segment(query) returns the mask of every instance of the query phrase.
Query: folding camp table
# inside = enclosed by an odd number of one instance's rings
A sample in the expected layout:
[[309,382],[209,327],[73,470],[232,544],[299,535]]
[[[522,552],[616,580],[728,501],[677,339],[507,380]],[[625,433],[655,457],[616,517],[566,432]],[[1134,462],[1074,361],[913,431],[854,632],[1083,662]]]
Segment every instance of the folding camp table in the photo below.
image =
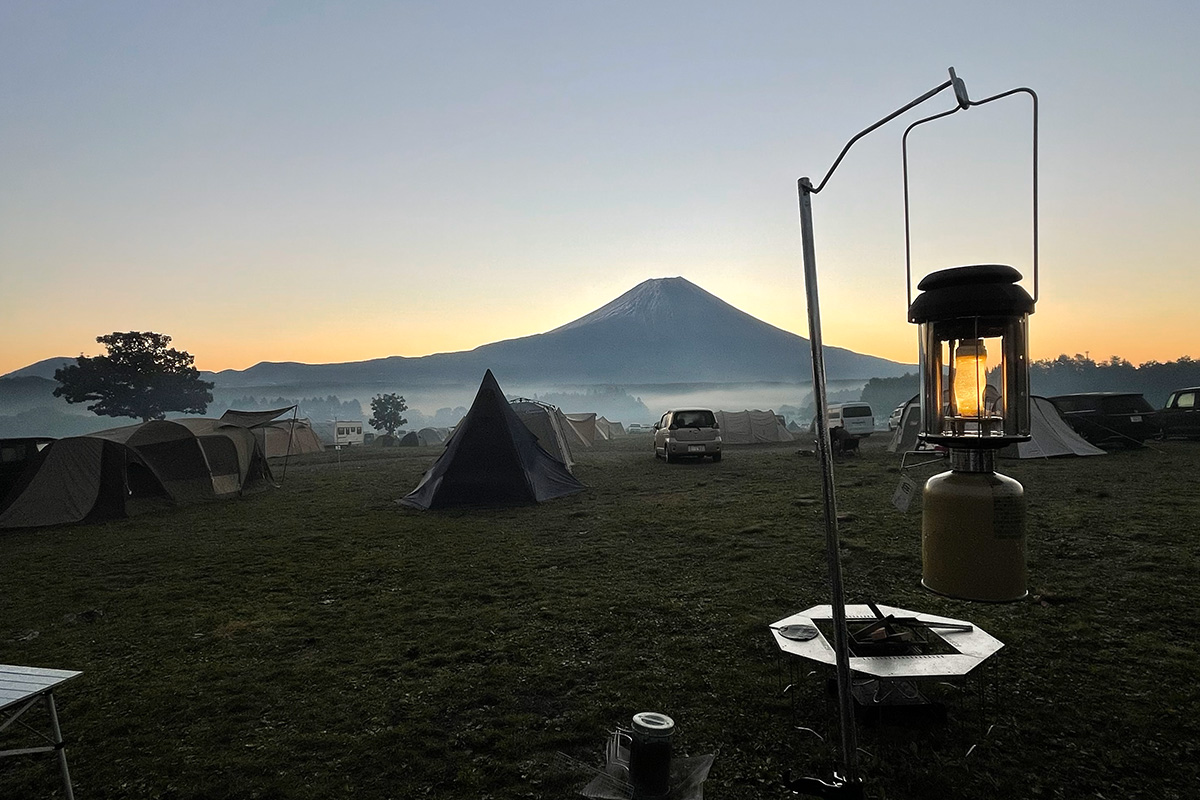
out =
[[53,696],[54,689],[67,681],[80,676],[82,672],[0,664],[0,732],[16,722],[28,710],[39,702],[43,703],[48,713],[51,731],[49,736],[34,729],[23,722],[19,723],[50,743],[49,745],[0,751],[0,757],[49,752],[57,753],[65,797],[69,800],[74,798],[59,722]]

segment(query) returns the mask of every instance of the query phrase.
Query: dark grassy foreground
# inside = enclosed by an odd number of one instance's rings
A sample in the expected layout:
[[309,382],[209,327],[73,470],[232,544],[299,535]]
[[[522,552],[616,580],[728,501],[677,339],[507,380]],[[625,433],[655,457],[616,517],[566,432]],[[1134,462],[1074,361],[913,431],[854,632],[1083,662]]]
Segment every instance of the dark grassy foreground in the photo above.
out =
[[[640,710],[664,710],[678,721],[677,753],[719,752],[706,789],[710,798],[782,797],[781,774],[825,772],[832,752],[797,723],[837,740],[834,709],[819,675],[799,681],[795,720],[767,623],[827,598],[816,458],[797,456],[795,446],[730,450],[723,464],[667,465],[650,457],[648,439],[639,437],[585,454],[577,471],[590,491],[539,507],[444,513],[404,511],[391,502],[412,488],[435,454],[432,450],[369,452],[290,465],[283,488],[248,498],[108,524],[0,534],[0,662],[84,670],[58,697],[79,798],[463,798],[570,797],[589,779],[555,754],[599,767],[606,732]],[[847,597],[970,618],[1008,644],[995,660],[986,719],[970,695],[949,693],[945,722],[866,724],[860,731],[868,796],[879,798],[1188,798],[1198,794],[1198,685],[1200,445],[1175,442],[1099,458],[1003,465],[1030,493],[1030,601],[997,605],[961,603],[920,590],[919,514],[900,515],[889,503],[898,478],[894,457],[873,446],[837,468]],[[60,797],[54,760],[44,756],[0,760],[0,798]],[[10,728],[0,746],[17,746]]]

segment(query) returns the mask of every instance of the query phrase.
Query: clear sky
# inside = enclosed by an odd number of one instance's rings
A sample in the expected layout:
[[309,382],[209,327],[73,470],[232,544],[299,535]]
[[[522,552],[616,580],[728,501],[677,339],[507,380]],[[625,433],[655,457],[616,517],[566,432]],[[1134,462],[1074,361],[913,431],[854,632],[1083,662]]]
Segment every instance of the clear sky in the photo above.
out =
[[[263,360],[319,363],[458,350],[555,328],[592,310],[646,279],[681,275],[762,320],[804,335],[807,331],[795,187],[802,174],[819,180],[850,136],[945,80],[952,65],[976,98],[1027,85],[1041,98],[1041,282],[1030,338],[1035,359],[1078,353],[1142,361],[1198,357],[1200,210],[1200,3],[1188,2],[560,2],[55,2],[0,2],[0,296],[4,310],[0,374],[50,356],[99,353],[95,336],[125,329],[165,332],[204,369],[243,368]],[[1031,260],[1030,103],[1015,99],[962,113],[914,133],[911,160],[915,273],[967,263],[1011,263],[1028,275]],[[900,136],[915,112],[863,139],[814,203],[825,342],[902,361],[916,361],[916,330],[906,322]],[[922,107],[924,114],[952,107],[946,93]]]

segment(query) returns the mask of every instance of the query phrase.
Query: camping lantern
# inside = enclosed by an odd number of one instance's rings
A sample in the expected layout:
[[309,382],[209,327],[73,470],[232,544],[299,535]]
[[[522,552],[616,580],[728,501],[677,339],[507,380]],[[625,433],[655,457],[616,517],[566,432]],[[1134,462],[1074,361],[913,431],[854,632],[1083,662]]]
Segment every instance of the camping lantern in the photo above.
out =
[[[929,478],[924,488],[922,530],[923,586],[940,593],[969,600],[1010,601],[1026,596],[1025,493],[1019,482],[995,472],[995,459],[1000,448],[1030,440],[1031,408],[1028,349],[1028,318],[1036,305],[1038,281],[1038,107],[1036,94],[1028,88],[1015,89],[974,102],[952,74],[959,107],[911,123],[903,136],[906,266],[909,290],[908,320],[919,326],[920,413],[919,439],[948,450],[951,470]],[[1023,276],[1011,266],[992,264],[963,266],[932,272],[918,283],[919,296],[912,298],[911,243],[909,239],[908,137],[915,128],[959,111],[1018,94],[1028,94],[1033,102],[1032,205],[1032,296],[1018,283]]]
[[[1026,595],[1025,494],[1017,480],[995,473],[995,457],[999,448],[1030,439],[1030,405],[1027,322],[1036,301],[1017,283],[1022,277],[1016,269],[1003,265],[973,265],[932,272],[917,285],[921,292],[909,306],[908,319],[919,326],[921,390],[920,439],[949,449],[951,470],[932,477],[924,488],[922,536],[923,584],[933,591],[965,599],[1000,601],[1020,599]],[[989,382],[988,354],[1000,358]]]
[[[821,465],[826,554],[830,586],[834,660],[840,721],[842,770],[834,772],[832,782],[810,777],[784,780],[791,792],[827,797],[862,798],[863,784],[858,769],[847,622],[842,581],[835,486],[818,290],[812,196],[821,192],[853,145],[873,131],[949,89],[953,91],[956,106],[910,124],[903,137],[906,256],[909,279],[910,319],[921,325],[922,401],[922,434],[926,441],[950,447],[953,471],[929,480],[925,495],[926,586],[946,594],[983,599],[1013,599],[1024,594],[1024,497],[1018,482],[993,473],[996,448],[1029,437],[1029,406],[1026,320],[1037,297],[1037,96],[1030,88],[1016,88],[975,102],[951,67],[949,79],[855,134],[843,147],[820,183],[803,176],[797,183],[818,446]],[[1021,93],[1033,99],[1034,156],[1033,299],[1015,285],[1021,276],[1012,267],[984,266],[959,268],[929,275],[919,287],[924,293],[914,302],[911,295],[911,251],[909,247],[907,139],[914,127]],[[987,388],[988,363],[999,359],[1002,386],[993,395]],[[986,540],[990,546],[971,549]]]

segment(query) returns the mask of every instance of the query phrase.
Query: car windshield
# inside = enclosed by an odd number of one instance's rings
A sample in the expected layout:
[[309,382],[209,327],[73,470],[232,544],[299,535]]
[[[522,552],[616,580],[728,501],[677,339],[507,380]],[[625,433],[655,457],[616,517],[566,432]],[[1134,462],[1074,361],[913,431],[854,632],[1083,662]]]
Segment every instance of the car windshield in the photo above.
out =
[[843,416],[848,418],[861,417],[867,417],[872,416],[872,409],[868,406],[847,406],[842,409]]
[[715,418],[712,412],[707,410],[692,410],[676,412],[673,418],[673,423],[679,427],[699,428],[706,427],[713,427],[715,423]]

